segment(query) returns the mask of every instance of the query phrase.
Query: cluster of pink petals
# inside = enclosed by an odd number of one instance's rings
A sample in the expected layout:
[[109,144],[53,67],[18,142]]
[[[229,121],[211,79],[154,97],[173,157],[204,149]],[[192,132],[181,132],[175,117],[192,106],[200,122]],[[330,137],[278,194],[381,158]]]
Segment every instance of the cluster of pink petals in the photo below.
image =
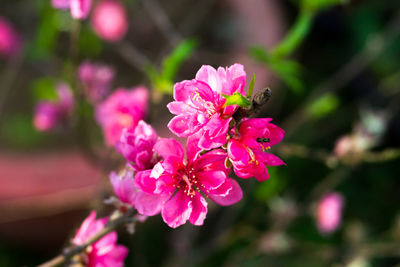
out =
[[143,190],[138,189],[134,182],[134,176],[135,172],[128,167],[124,171],[121,175],[114,172],[110,173],[110,180],[116,195],[120,201],[130,206],[134,206],[137,210],[139,214],[150,216],[158,214],[161,210],[162,204],[161,199],[157,196],[141,191]]
[[202,66],[193,80],[186,80],[175,84],[174,89],[174,97],[175,101],[168,104],[168,108],[170,112],[176,115],[168,124],[169,129],[178,136],[185,137],[192,135],[197,132],[201,131],[199,146],[204,149],[212,149],[226,144],[226,137],[233,114],[236,110],[238,106],[228,106],[224,107],[226,100],[221,94],[230,95],[237,92],[244,95],[246,74],[242,65],[235,64],[227,68],[220,67],[216,70],[210,66]]
[[6,57],[17,55],[21,48],[21,39],[20,35],[16,32],[14,28],[10,23],[9,21],[2,17],[0,17],[0,55]]
[[89,14],[92,2],[92,0],[52,0],[51,2],[53,7],[59,9],[70,9],[71,15],[74,19],[83,19],[87,18],[88,14]]
[[92,103],[96,103],[102,100],[107,95],[111,88],[111,84],[114,77],[114,73],[113,69],[108,66],[104,65],[97,64],[86,61],[81,64],[78,70],[78,77],[83,84],[84,85],[85,93],[87,97]]
[[162,138],[155,144],[154,148],[157,153],[163,157],[163,161],[156,164],[152,170],[147,170],[139,172],[135,177],[135,183],[136,187],[154,197],[152,201],[135,203],[144,206],[161,207],[161,214],[163,219],[170,227],[175,228],[187,222],[188,221],[195,225],[202,225],[207,213],[207,203],[203,195],[208,197],[220,205],[231,205],[239,201],[242,197],[242,191],[237,182],[228,177],[229,169],[225,168],[224,161],[226,154],[223,150],[217,149],[201,155],[198,145],[198,138],[195,136],[190,136],[187,142],[187,160],[184,159],[184,151],[182,147],[176,140]]
[[53,129],[59,125],[62,121],[66,119],[74,107],[74,100],[73,95],[71,90],[67,84],[62,83],[57,86],[56,90],[58,95],[58,99],[54,101],[42,101],[37,104],[35,108],[33,123],[35,128],[39,131],[48,131]]
[[157,134],[153,128],[142,120],[141,120],[135,128],[131,131],[126,128],[123,131],[121,135],[120,140],[115,143],[116,150],[126,159],[131,167],[136,171],[140,171],[153,168],[153,167],[158,161],[158,157],[154,154],[153,148],[158,138]]
[[144,119],[147,113],[148,91],[145,87],[138,87],[130,90],[122,89],[118,89],[111,94],[105,101],[96,106],[96,119],[102,128],[105,139],[107,145],[112,146],[118,141],[119,141],[124,128],[134,129],[140,120]]
[[266,166],[265,165],[271,166],[284,165],[283,161],[274,155],[266,152],[270,147],[280,142],[284,136],[284,132],[281,128],[269,122],[273,119],[267,118],[261,118],[257,119],[243,119],[236,133],[232,128],[232,133],[233,137],[228,141],[227,149],[229,158],[232,163],[235,173],[238,177],[245,178],[255,177],[259,181],[266,181],[269,177]]
[[105,0],[100,2],[94,7],[91,19],[91,24],[93,29],[97,35],[106,40],[112,42],[118,41],[122,39],[126,33],[128,28],[128,21],[126,12],[124,6],[119,1],[115,0]]
[[[128,253],[128,249],[125,247],[116,243],[117,239],[117,234],[114,230],[86,248],[82,263],[89,267],[120,267],[124,266],[124,260]],[[81,245],[104,228],[109,218],[104,218],[96,220],[96,212],[92,211],[90,215],[83,222],[72,241],[76,245]]]
[[342,210],[344,203],[344,198],[340,193],[332,192],[327,194],[322,197],[318,204],[316,216],[317,218],[317,225],[320,232],[324,234],[328,234],[333,232],[340,226],[342,214]]

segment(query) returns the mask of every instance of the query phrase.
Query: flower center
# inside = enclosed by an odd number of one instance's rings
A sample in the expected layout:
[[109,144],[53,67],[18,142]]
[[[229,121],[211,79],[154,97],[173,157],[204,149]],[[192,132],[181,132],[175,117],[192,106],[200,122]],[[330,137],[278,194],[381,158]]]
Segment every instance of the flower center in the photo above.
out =
[[176,189],[177,188],[179,190],[183,190],[186,195],[187,193],[187,196],[191,197],[195,196],[196,192],[195,193],[196,189],[198,192],[198,181],[194,174],[193,174],[192,170],[188,170],[185,168],[178,172]]
[[248,147],[246,145],[246,149],[251,159],[250,159],[248,163],[250,164],[254,164],[253,163],[257,165],[259,164],[258,160],[257,160],[255,155],[253,151]]
[[260,143],[261,150],[264,152],[265,152],[270,149],[270,146],[264,145],[264,143],[268,143],[270,142],[270,138],[267,138],[259,137],[255,140],[259,143]]
[[122,113],[118,114],[118,121],[120,124],[122,126],[126,128],[127,128],[131,127],[133,123],[133,119],[131,115],[125,113]]
[[213,102],[207,101],[202,98],[197,90],[195,90],[193,94],[192,101],[194,105],[198,107],[194,109],[204,112],[210,117],[216,113],[218,112],[218,110],[216,106]]

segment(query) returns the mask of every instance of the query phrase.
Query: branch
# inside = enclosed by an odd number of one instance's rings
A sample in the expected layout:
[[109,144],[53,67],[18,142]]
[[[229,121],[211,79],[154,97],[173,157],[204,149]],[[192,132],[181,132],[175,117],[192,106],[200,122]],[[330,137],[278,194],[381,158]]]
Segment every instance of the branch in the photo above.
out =
[[82,252],[89,246],[97,241],[117,228],[122,225],[127,223],[136,222],[136,220],[133,216],[135,212],[135,208],[130,208],[127,212],[119,214],[117,217],[109,221],[104,228],[95,235],[89,239],[81,245],[77,246],[73,246],[65,249],[63,253],[48,261],[38,266],[40,267],[51,267],[58,266],[69,261],[74,256]]
[[148,13],[155,23],[156,25],[164,36],[172,46],[175,46],[182,41],[182,37],[176,30],[172,24],[166,13],[165,13],[163,9],[160,5],[156,0],[141,0],[143,6],[147,9]]
[[289,116],[283,124],[283,128],[288,129],[286,136],[287,137],[294,133],[295,129],[305,123],[310,117],[307,113],[307,107],[314,101],[326,93],[337,91],[343,88],[351,82],[355,78],[390,45],[396,40],[400,33],[400,13],[398,13],[388,24],[382,32],[375,34],[369,38],[366,42],[367,45],[353,57],[328,79],[321,83],[317,88],[297,110],[292,113],[293,115]]
[[358,153],[349,154],[341,157],[337,157],[331,154],[329,151],[321,149],[313,149],[303,145],[290,143],[285,143],[277,147],[278,153],[287,156],[296,156],[296,157],[312,159],[322,162],[331,168],[336,167],[339,163],[345,165],[356,165],[364,162],[369,163],[375,163],[387,161],[395,159],[400,157],[400,148],[388,148],[382,151],[376,152],[370,151],[366,151]]
[[254,96],[251,103],[251,107],[247,109],[243,108],[240,107],[233,115],[233,117],[238,124],[240,122],[242,118],[247,117],[253,117],[261,110],[262,106],[266,104],[271,97],[272,95],[272,90],[269,88],[265,88]]

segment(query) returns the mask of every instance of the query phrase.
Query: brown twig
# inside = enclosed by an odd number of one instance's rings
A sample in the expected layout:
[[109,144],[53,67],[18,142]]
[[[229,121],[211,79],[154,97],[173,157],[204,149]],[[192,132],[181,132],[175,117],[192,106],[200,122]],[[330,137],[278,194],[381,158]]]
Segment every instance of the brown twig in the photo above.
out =
[[336,167],[339,163],[343,165],[356,165],[364,162],[369,163],[375,163],[387,161],[395,159],[400,157],[400,149],[396,148],[388,148],[382,151],[375,152],[371,151],[367,151],[345,155],[341,157],[337,157],[326,150],[320,149],[313,149],[308,147],[304,145],[289,143],[285,143],[277,146],[277,150],[279,154],[286,156],[293,156],[303,158],[313,159],[322,162],[331,168]]
[[17,75],[23,63],[24,56],[24,52],[22,50],[19,54],[12,58],[11,59],[9,64],[1,76],[2,85],[0,88],[0,117],[3,110],[4,105],[5,105],[8,94]]
[[147,9],[148,13],[153,20],[156,25],[164,36],[172,46],[175,46],[182,41],[182,37],[177,31],[173,25],[165,12],[158,2],[155,0],[141,0],[143,6]]
[[270,88],[265,88],[256,94],[253,98],[251,103],[251,107],[247,109],[243,108],[240,107],[233,115],[233,117],[238,124],[242,118],[247,117],[251,117],[256,116],[259,111],[261,110],[262,106],[266,104],[271,97],[272,96],[272,92]]

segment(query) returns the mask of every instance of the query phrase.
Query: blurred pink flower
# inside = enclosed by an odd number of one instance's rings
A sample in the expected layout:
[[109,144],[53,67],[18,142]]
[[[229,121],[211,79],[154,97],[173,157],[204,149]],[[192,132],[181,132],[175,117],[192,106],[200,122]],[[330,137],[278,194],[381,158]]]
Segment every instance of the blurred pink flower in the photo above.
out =
[[[87,247],[85,251],[86,257],[80,257],[83,261],[82,263],[89,267],[97,267],[101,266],[106,267],[120,267],[124,266],[124,260],[128,253],[128,249],[124,246],[116,244],[117,238],[117,233],[113,231]],[[77,245],[81,245],[87,240],[92,237],[105,227],[105,226],[109,218],[104,218],[96,220],[96,212],[92,211],[90,215],[83,222],[72,241],[73,244]]]
[[51,3],[54,8],[61,9],[69,9],[70,7],[70,0],[52,0]]
[[118,89],[111,94],[108,98],[96,107],[96,119],[102,128],[106,144],[109,146],[113,146],[115,142],[119,141],[124,128],[128,128],[128,130],[132,130],[135,128],[139,121],[145,118],[147,112],[148,100],[148,90],[144,87],[138,87],[130,90],[122,89]]
[[41,131],[48,131],[55,128],[58,125],[60,116],[60,110],[59,106],[55,103],[48,101],[44,101],[38,103],[35,108],[33,123],[36,130]]
[[237,110],[237,106],[230,106],[224,107],[226,100],[221,94],[231,95],[236,92],[244,94],[244,90],[246,75],[242,64],[235,64],[227,68],[220,67],[216,70],[210,66],[202,66],[193,80],[186,80],[175,84],[174,89],[174,97],[175,101],[168,104],[168,108],[170,112],[176,115],[168,124],[169,129],[178,136],[183,137],[189,136],[199,131],[203,132],[202,133],[199,144],[202,149],[210,149],[218,147],[226,143],[226,136],[233,113]]
[[202,192],[217,203],[224,206],[233,204],[239,201],[242,197],[242,190],[236,181],[228,177],[229,169],[225,167],[224,162],[227,153],[222,150],[216,149],[202,155],[201,156],[197,137],[191,136],[187,142],[187,160],[184,159],[184,151],[182,147],[176,140],[163,138],[158,141],[155,145],[155,151],[162,156],[164,160],[156,164],[153,169],[139,172],[135,178],[135,183],[138,188],[151,195],[159,197],[154,202],[150,201],[137,201],[137,205],[147,206],[148,205],[162,205],[161,212],[163,219],[170,227],[175,228],[183,224],[188,220],[195,225],[202,225],[207,213],[207,202],[200,192]]
[[52,0],[51,2],[53,7],[59,9],[70,9],[71,13],[71,16],[75,19],[86,19],[89,14],[92,2],[92,0]]
[[119,1],[113,0],[106,0],[99,2],[95,7],[91,19],[91,23],[94,30],[100,37],[108,41],[114,42],[122,39],[126,33],[128,28],[128,21],[126,12],[124,6]]
[[116,150],[123,155],[130,165],[135,171],[140,171],[148,169],[152,169],[158,161],[158,157],[154,154],[153,148],[158,138],[158,136],[154,129],[148,124],[141,120],[135,128],[133,132],[128,130],[127,128],[123,129],[120,140],[115,143]]
[[333,232],[340,226],[342,214],[342,209],[344,204],[344,200],[341,194],[335,192],[331,192],[322,197],[318,204],[316,218],[317,216],[317,222],[318,228],[321,233],[326,234]]
[[267,153],[266,152],[270,147],[280,142],[285,134],[283,130],[270,122],[273,119],[267,118],[262,118],[258,119],[243,119],[237,132],[232,128],[232,137],[228,142],[227,150],[229,159],[232,163],[236,175],[242,178],[247,178],[254,177],[259,181],[266,181],[269,177],[265,164],[266,165],[273,166],[282,165],[285,163],[275,155]]
[[111,88],[111,84],[114,77],[114,73],[113,69],[105,65],[96,64],[86,61],[81,64],[78,70],[78,77],[82,82],[84,86],[86,96],[92,103],[96,103],[100,101],[107,95]]
[[20,35],[16,32],[14,28],[10,23],[9,21],[2,17],[0,17],[0,55],[6,57],[14,56],[20,52],[22,44]]
[[74,107],[74,100],[72,92],[68,85],[64,83],[58,84],[56,89],[58,97],[55,101],[41,101],[36,105],[35,110],[33,122],[35,128],[39,131],[48,131],[53,129],[58,126],[61,122],[65,120],[72,111]]

